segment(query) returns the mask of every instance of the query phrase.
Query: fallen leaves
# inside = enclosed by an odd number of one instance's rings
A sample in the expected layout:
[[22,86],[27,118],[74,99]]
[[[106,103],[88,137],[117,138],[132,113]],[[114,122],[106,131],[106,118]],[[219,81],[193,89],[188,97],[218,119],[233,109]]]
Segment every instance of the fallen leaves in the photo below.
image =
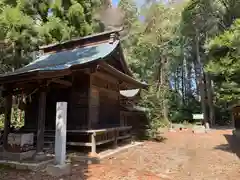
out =
[[[73,167],[71,176],[62,177],[63,180],[128,180],[200,180],[206,179],[209,180],[237,180],[240,176],[240,162],[238,157],[236,154],[240,153],[240,145],[231,138],[231,130],[214,130],[207,134],[194,135],[189,131],[181,132],[168,132],[163,136],[166,138],[164,143],[146,141],[143,145],[132,148],[125,152],[114,155],[110,158],[107,158],[100,163],[102,164],[90,165],[74,164]],[[0,180],[13,180],[17,179],[28,180],[55,180],[54,178],[47,176],[42,172],[31,173],[31,172],[1,169],[0,172]],[[234,143],[236,146],[233,152],[229,143]]]

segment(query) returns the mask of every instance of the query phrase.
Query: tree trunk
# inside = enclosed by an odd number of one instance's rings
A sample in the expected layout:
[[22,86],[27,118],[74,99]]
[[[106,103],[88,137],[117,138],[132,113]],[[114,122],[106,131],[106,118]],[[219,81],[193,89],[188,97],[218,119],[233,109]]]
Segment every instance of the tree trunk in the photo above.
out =
[[188,63],[186,63],[186,71],[185,69],[186,73],[186,77],[187,75],[186,80],[186,94],[188,95],[192,95],[192,75],[191,77],[192,73],[192,64]]
[[199,42],[199,36],[197,32],[196,37],[196,51],[197,61],[195,65],[195,67],[197,71],[196,75],[197,77],[198,85],[200,92],[201,102],[201,106],[202,112],[204,116],[203,122],[205,123],[203,124],[206,124],[208,120],[207,110],[206,105],[206,99],[205,86],[205,82],[203,74],[202,64],[199,49],[200,51]]
[[176,74],[176,78],[175,76],[176,80],[176,90],[179,94],[180,90],[180,83],[179,79],[180,75],[179,77],[180,71],[180,67],[177,67]]
[[174,75],[174,88],[177,93],[178,89],[178,70],[176,67],[176,72],[175,70],[173,77]]
[[181,86],[182,98],[182,103],[185,104],[185,72],[184,74],[185,66],[184,59],[182,60],[181,75],[181,80],[182,86],[181,84],[182,88]]
[[207,73],[205,73],[206,81],[207,92],[209,111],[209,117],[210,125],[213,126],[215,125],[215,110],[213,100],[213,91],[212,82],[209,74]]
[[168,121],[169,120],[168,117],[168,111],[169,113],[168,106],[168,99],[166,97],[167,94],[166,91],[168,87],[167,73],[168,65],[167,61],[165,57],[164,56],[161,60],[161,86],[163,89],[164,96],[163,103],[163,115],[164,119]]
[[195,80],[196,85],[195,83],[196,89],[196,94],[197,98],[196,99],[200,102],[201,101],[200,92],[199,84],[198,75],[198,70],[197,63],[195,60],[193,64],[195,77],[194,76]]
[[157,91],[161,88],[162,74],[163,73],[162,70],[162,65],[161,61],[163,60],[159,59],[159,62],[155,62],[154,65],[155,63],[154,73],[152,78],[153,82],[156,82]]

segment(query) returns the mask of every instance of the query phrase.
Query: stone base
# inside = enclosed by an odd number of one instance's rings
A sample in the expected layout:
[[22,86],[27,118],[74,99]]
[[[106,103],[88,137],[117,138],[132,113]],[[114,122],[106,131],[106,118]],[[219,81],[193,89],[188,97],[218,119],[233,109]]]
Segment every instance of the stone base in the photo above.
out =
[[234,136],[237,136],[235,137],[240,138],[240,129],[234,129],[232,132]]
[[69,175],[71,172],[71,165],[69,164],[66,164],[62,165],[48,165],[46,169],[47,174],[48,174],[55,177],[59,177],[65,175]]
[[204,124],[206,125],[205,126],[206,130],[210,130],[210,126],[208,122]]
[[115,149],[109,149],[99,153],[98,156],[99,157],[90,157],[86,155],[81,154],[70,154],[68,157],[74,162],[80,162],[78,163],[88,165],[91,164],[98,164],[100,163],[102,159],[109,158],[113,157],[115,154],[124,152],[131,148],[135,148],[134,147],[143,145],[143,142],[134,142],[134,143],[122,146],[120,146]]
[[89,157],[93,157],[94,158],[98,157],[98,155],[99,154],[95,153],[90,152],[88,155]]
[[2,154],[2,157],[5,159],[15,161],[21,161],[27,159],[32,158],[36,151],[34,150],[29,151],[25,152],[17,153],[7,152],[9,151],[4,150]]
[[195,126],[194,128],[193,126],[192,132],[195,134],[202,134],[207,132],[205,127],[203,126]]
[[0,160],[0,165],[3,165],[20,170],[27,170],[34,171],[38,171],[42,170],[46,168],[48,164],[53,163],[54,159],[48,159],[48,160],[40,162],[26,162],[22,161],[22,162],[6,160]]
[[82,156],[72,156],[71,159],[73,161],[79,162],[83,164],[89,164],[87,165],[92,164],[99,164],[100,163],[100,159],[96,157]]
[[34,159],[37,161],[41,161],[45,159],[46,159],[46,154],[42,152],[38,152],[40,153],[36,153]]
[[206,130],[193,130],[192,132],[195,134],[202,134],[206,133]]
[[176,130],[171,128],[170,127],[169,132],[176,132]]

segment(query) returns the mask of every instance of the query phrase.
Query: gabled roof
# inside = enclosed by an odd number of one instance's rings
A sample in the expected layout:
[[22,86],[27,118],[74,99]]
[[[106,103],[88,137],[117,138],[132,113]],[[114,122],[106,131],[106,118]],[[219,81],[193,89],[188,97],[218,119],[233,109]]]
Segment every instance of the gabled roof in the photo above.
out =
[[62,70],[70,68],[75,65],[79,65],[89,63],[97,60],[101,60],[112,53],[116,50],[118,53],[119,58],[116,59],[120,61],[121,68],[126,75],[132,76],[132,75],[126,63],[121,49],[120,42],[118,38],[118,31],[109,31],[105,32],[72,40],[40,47],[40,49],[45,53],[36,60],[28,65],[13,72],[8,73],[0,75],[0,78],[4,77],[24,74],[32,72],[49,71],[53,71]]
[[[43,79],[47,77],[57,76],[61,75],[70,75],[74,67],[75,68],[82,68],[82,65],[91,64],[89,63],[99,64],[103,70],[105,70],[123,80],[131,84],[134,84],[134,88],[146,87],[146,85],[134,79],[125,61],[118,37],[118,31],[111,31],[98,34],[56,44],[46,46],[39,48],[45,52],[45,53],[36,60],[29,64],[24,67],[12,72],[0,75],[0,84],[17,82],[21,81],[25,81],[27,79]],[[108,58],[109,55],[113,58]],[[111,62],[114,62],[111,67]],[[114,64],[116,62],[118,64]]]
[[44,51],[45,53],[53,51],[56,51],[57,49],[66,48],[70,48],[77,45],[86,45],[91,43],[105,40],[109,39],[111,34],[115,34],[117,36],[119,35],[119,31],[122,29],[117,30],[107,31],[90,35],[82,37],[69,40],[57,43],[50,44],[42,46],[39,47],[39,49]]
[[0,77],[7,76],[23,74],[25,73],[37,71],[53,71],[62,70],[70,68],[75,65],[79,65],[89,63],[97,60],[101,60],[105,57],[112,53],[119,43],[119,41],[118,40],[111,44],[108,42],[103,43],[95,45],[88,46],[86,47],[76,48],[55,53],[48,53],[42,56],[33,62],[24,67],[17,70],[13,72],[2,75]]
[[[115,68],[111,66],[105,62],[100,62],[98,66],[98,70],[99,69],[111,74],[112,75],[118,78],[119,79],[124,80],[122,81],[127,82],[128,85],[124,87],[121,88],[121,90],[126,89],[124,90],[129,89],[127,90],[131,89],[142,88],[146,88],[149,86],[145,83],[143,83],[124,73],[123,73]],[[134,86],[131,86],[132,85]]]

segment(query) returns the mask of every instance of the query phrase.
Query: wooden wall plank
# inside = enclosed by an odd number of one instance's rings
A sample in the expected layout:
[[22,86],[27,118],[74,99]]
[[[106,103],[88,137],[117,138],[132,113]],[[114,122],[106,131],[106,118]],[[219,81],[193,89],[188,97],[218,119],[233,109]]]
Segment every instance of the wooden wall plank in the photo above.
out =
[[[91,88],[95,88],[98,90],[99,102],[98,111],[99,115],[98,119],[99,123],[99,128],[104,128],[121,125],[120,124],[120,103],[119,82],[116,78],[102,72],[96,72],[92,74]],[[93,111],[91,112],[95,111],[97,110],[91,110]]]
[[69,103],[70,111],[70,116],[69,116],[71,120],[68,121],[68,127],[71,129],[87,129],[88,127],[88,118],[89,114],[88,109],[89,109],[88,105],[89,101],[88,102],[89,92],[90,78],[89,74],[84,73],[80,72],[74,72],[73,77],[73,85],[71,89],[70,96],[70,105]]

